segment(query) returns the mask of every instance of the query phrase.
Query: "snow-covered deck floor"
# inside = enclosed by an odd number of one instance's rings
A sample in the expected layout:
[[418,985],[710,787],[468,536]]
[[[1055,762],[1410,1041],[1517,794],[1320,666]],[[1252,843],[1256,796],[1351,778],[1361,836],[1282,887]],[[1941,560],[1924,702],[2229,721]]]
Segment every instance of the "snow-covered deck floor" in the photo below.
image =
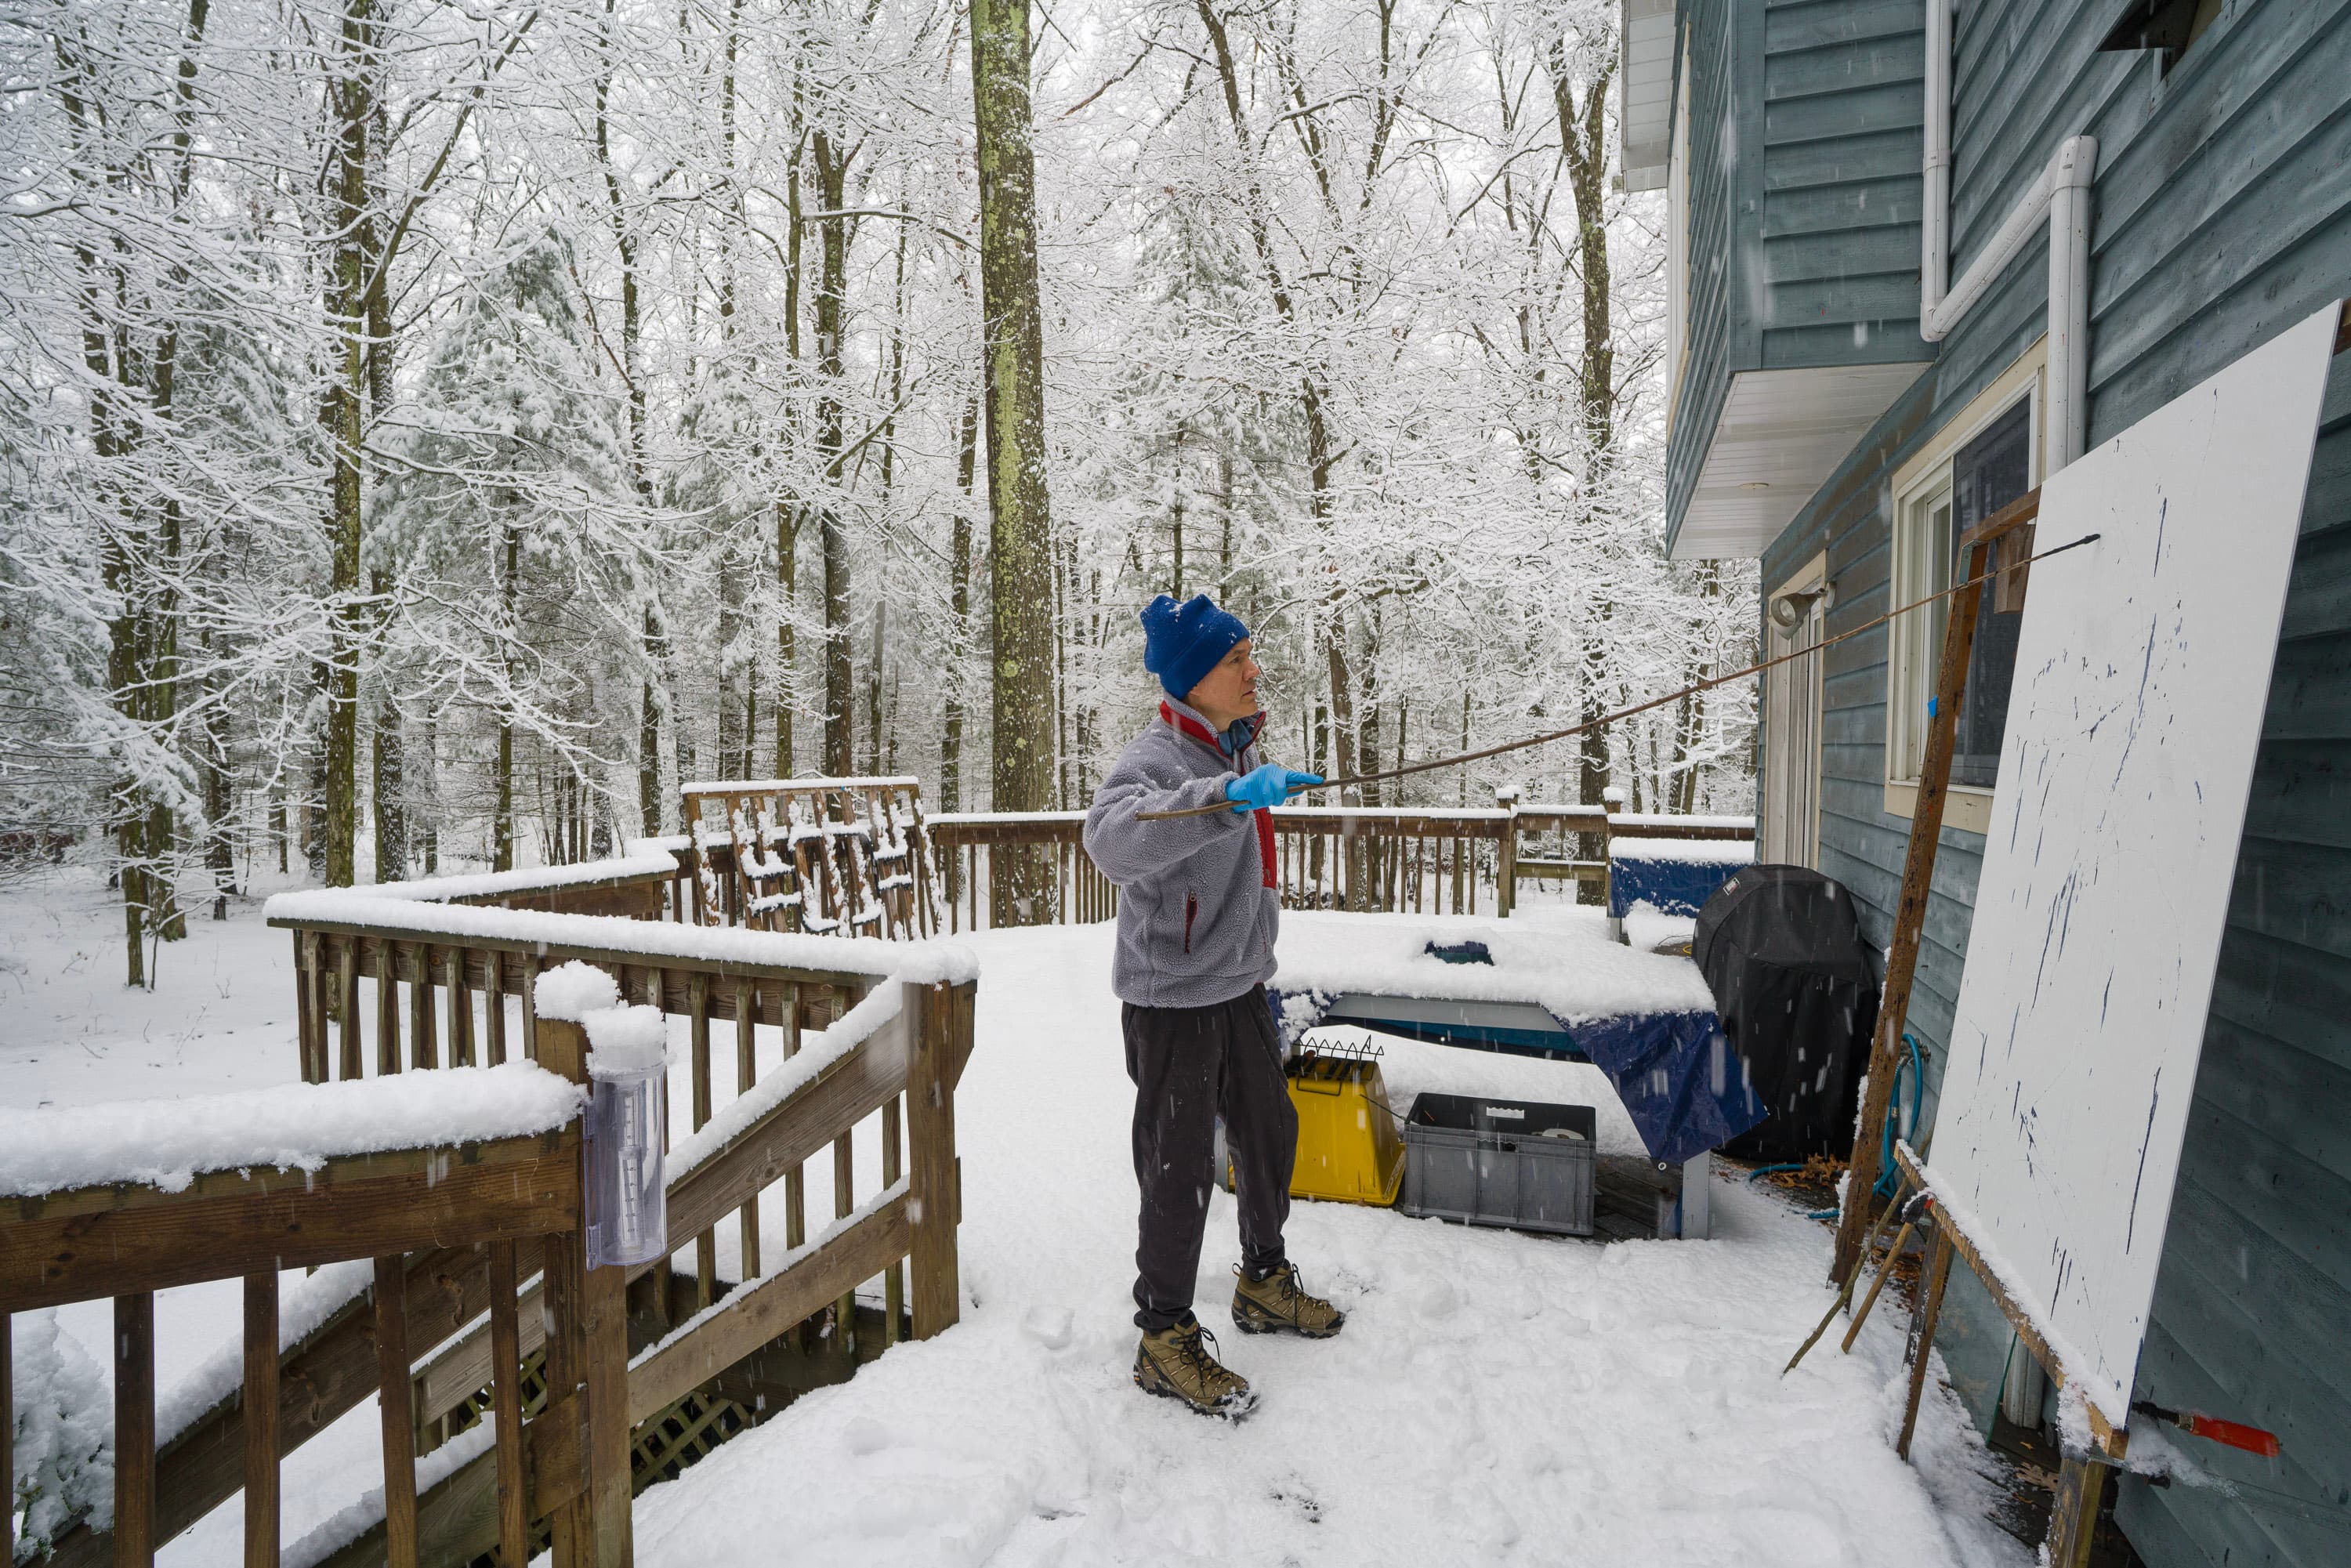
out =
[[[1828,1234],[1772,1197],[1719,1181],[1713,1241],[1598,1244],[1474,1230],[1335,1204],[1295,1207],[1290,1246],[1309,1281],[1349,1308],[1346,1333],[1323,1344],[1233,1334],[1223,1307],[1236,1255],[1230,1199],[1215,1196],[1201,1274],[1202,1317],[1263,1395],[1258,1415],[1238,1428],[1196,1417],[1131,1386],[1129,1108],[1104,927],[981,934],[978,1044],[956,1103],[965,1185],[965,1321],[937,1341],[895,1349],[848,1385],[815,1393],[637,1503],[638,1560],[650,1565],[1543,1563],[1760,1565],[2022,1564],[2031,1556],[1991,1525],[1980,1450],[1948,1394],[1929,1399],[1915,1468],[1894,1458],[1902,1312],[1881,1312],[1850,1359],[1826,1344],[1784,1382],[1777,1370],[1820,1312]],[[287,943],[249,911],[168,953],[159,997],[125,995],[101,893],[0,897],[0,1094],[14,1102],[114,1098],[291,1077]],[[1388,1041],[1388,1079],[1398,1097],[1436,1087],[1597,1104],[1604,1148],[1637,1146],[1604,1079],[1584,1066]],[[288,1461],[288,1540],[353,1498],[374,1469],[375,1414],[363,1407]],[[234,1282],[169,1293],[158,1311],[163,1385],[235,1331]],[[164,1553],[176,1563],[235,1562],[237,1508],[230,1504]],[[92,1302],[61,1315],[85,1345],[103,1352],[105,1307]]]
[[[1348,1328],[1327,1343],[1240,1337],[1225,1312],[1236,1250],[1230,1198],[1214,1196],[1199,1288],[1201,1317],[1263,1396],[1258,1414],[1236,1428],[1140,1396],[1130,1384],[1133,1216],[1128,1109],[1107,927],[982,935],[977,1046],[956,1103],[967,1191],[961,1255],[970,1304],[960,1326],[934,1342],[893,1351],[847,1385],[814,1394],[638,1504],[639,1560],[676,1568],[716,1563],[970,1564],[1539,1563],[1763,1565],[2007,1563],[2028,1555],[1988,1523],[1973,1437],[1947,1396],[1928,1410],[1918,1469],[1894,1458],[1901,1313],[1874,1323],[1855,1358],[1818,1354],[1784,1383],[1777,1372],[1820,1312],[1828,1234],[1770,1197],[1719,1182],[1715,1241],[1598,1245],[1472,1229],[1348,1206],[1302,1203],[1292,1209],[1290,1250],[1311,1283],[1347,1306]],[[1598,1104],[1604,1147],[1637,1148],[1606,1082],[1593,1068],[1391,1041],[1387,1074],[1396,1095],[1440,1086]]]

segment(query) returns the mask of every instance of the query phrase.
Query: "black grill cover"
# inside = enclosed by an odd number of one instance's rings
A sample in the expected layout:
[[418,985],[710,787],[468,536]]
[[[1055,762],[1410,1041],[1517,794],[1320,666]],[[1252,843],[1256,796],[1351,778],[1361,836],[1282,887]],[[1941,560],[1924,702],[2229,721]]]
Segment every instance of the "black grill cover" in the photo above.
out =
[[1761,1161],[1798,1161],[1814,1154],[1844,1155],[1851,1152],[1858,1092],[1877,1014],[1880,993],[1850,895],[1841,884],[1806,867],[1759,864],[1740,871],[1711,895],[1696,921],[1692,955],[1713,992],[1722,1027],[1768,1115],[1762,1124],[1723,1146],[1729,1155]]

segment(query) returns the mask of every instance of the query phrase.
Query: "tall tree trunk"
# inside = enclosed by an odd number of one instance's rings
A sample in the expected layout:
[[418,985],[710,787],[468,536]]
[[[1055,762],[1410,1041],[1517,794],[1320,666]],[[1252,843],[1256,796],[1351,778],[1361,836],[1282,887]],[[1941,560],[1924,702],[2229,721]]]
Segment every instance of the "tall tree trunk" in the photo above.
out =
[[965,721],[965,680],[968,655],[970,570],[973,537],[972,502],[975,484],[979,403],[976,396],[966,402],[958,436],[958,498],[950,527],[950,630],[947,648],[941,757],[943,806],[949,812],[962,810],[961,770]]
[[[778,638],[774,774],[780,779],[795,776],[794,712],[798,688],[794,622],[797,570],[796,549],[802,507],[788,487],[773,500],[777,543]],[[801,361],[800,319],[802,238],[800,121],[800,86],[796,60],[792,97],[794,144],[787,172],[784,298],[783,310],[789,377],[798,380]],[[788,452],[797,443],[799,434],[792,402],[777,435]]]
[[[970,21],[979,198],[987,459],[989,480],[992,638],[992,805],[998,810],[1045,810],[1052,797],[1055,772],[1051,528],[1045,469],[1041,309],[1038,272],[1028,0],[973,0]],[[1036,850],[997,855],[995,899],[998,924],[1029,924],[1052,920],[1055,883],[1051,860]]]
[[325,310],[335,347],[320,412],[329,463],[327,526],[329,547],[329,628],[326,690],[323,881],[335,887],[352,883],[358,817],[357,750],[359,678],[370,611],[360,594],[363,536],[361,454],[366,389],[371,152],[380,68],[372,0],[346,0],[327,95],[337,134],[328,176],[329,233]]
[[[847,538],[838,507],[829,493],[818,509],[824,598],[823,679],[825,707],[823,768],[830,775],[840,778],[853,772],[853,685],[849,620],[851,587]],[[819,385],[816,443],[829,492],[840,486],[844,437],[841,387],[844,371],[842,342],[849,233],[845,216],[820,217],[820,273],[815,309]],[[822,213],[838,215],[843,204],[850,152],[836,149],[829,131],[820,127],[811,139]]]
[[374,818],[375,880],[378,883],[402,880],[405,873],[407,860],[407,820],[403,792],[403,763],[400,712],[389,690],[379,690],[373,724],[372,806]]
[[501,872],[515,869],[514,708],[513,693],[517,674],[511,651],[522,634],[518,622],[519,531],[509,519],[503,528],[503,547],[499,570],[502,617],[506,636],[506,651],[502,653],[507,687],[499,704],[496,726],[497,739],[494,835],[494,870]]
[[792,778],[795,767],[794,701],[797,688],[795,633],[793,621],[797,570],[797,508],[788,498],[778,497],[773,505],[776,529],[778,605],[774,768],[777,778]]
[[883,773],[883,696],[884,675],[887,601],[886,597],[877,596],[874,608],[872,654],[868,671],[867,756],[867,773],[876,777]]
[[[624,194],[611,153],[609,107],[616,60],[612,29],[617,0],[606,0],[601,68],[594,88],[594,143],[606,193],[608,220],[619,262],[622,311],[620,366],[627,408],[625,460],[633,492],[641,505],[651,505],[653,488],[643,463],[647,403],[640,357],[642,320],[638,270],[638,241],[627,213]],[[640,813],[646,836],[661,832],[664,812],[661,742],[669,715],[666,646],[659,608],[659,583],[647,583],[643,612],[642,651],[647,673],[642,684],[638,762]]]
[[[1577,256],[1582,286],[1582,346],[1579,363],[1578,414],[1584,452],[1583,494],[1593,497],[1604,483],[1614,460],[1614,358],[1610,306],[1612,287],[1604,204],[1606,166],[1605,101],[1615,67],[1614,50],[1604,51],[1606,57],[1579,106],[1565,37],[1554,37],[1545,50],[1561,141],[1560,154],[1577,208]],[[1604,598],[1587,631],[1581,684],[1584,722],[1590,725],[1605,714],[1610,696],[1608,637],[1613,607]],[[1602,804],[1610,781],[1610,735],[1596,724],[1579,743],[1581,792],[1585,805]],[[1587,859],[1604,856],[1604,837],[1585,834],[1583,852]],[[1599,892],[1593,884],[1579,884],[1579,897]]]

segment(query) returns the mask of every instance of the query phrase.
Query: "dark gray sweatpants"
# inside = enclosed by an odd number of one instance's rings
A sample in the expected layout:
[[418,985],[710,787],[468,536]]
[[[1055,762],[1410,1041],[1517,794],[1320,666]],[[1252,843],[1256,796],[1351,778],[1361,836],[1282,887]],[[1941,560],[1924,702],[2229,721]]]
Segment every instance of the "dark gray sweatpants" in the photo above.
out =
[[1264,988],[1260,986],[1229,1001],[1196,1008],[1123,1007],[1123,1022],[1128,1070],[1136,1088],[1132,1145],[1140,1195],[1135,1322],[1146,1332],[1159,1332],[1179,1322],[1192,1308],[1213,1171],[1214,1124],[1221,1113],[1234,1166],[1243,1263],[1258,1270],[1284,1261],[1283,1232],[1296,1149],[1297,1116],[1288,1093],[1277,1036]]

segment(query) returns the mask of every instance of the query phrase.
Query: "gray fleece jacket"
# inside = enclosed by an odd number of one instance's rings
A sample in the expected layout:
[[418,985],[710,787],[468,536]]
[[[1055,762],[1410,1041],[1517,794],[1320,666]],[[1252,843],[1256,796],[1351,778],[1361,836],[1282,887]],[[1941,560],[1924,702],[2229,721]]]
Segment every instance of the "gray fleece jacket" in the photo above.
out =
[[1207,1007],[1239,997],[1274,976],[1279,905],[1270,812],[1217,812],[1167,821],[1138,821],[1134,813],[1226,802],[1226,785],[1260,762],[1255,739],[1228,758],[1207,721],[1183,703],[1167,700],[1151,725],[1127,746],[1098,790],[1085,822],[1083,846],[1100,871],[1121,889],[1112,986],[1121,999],[1142,1007]]

